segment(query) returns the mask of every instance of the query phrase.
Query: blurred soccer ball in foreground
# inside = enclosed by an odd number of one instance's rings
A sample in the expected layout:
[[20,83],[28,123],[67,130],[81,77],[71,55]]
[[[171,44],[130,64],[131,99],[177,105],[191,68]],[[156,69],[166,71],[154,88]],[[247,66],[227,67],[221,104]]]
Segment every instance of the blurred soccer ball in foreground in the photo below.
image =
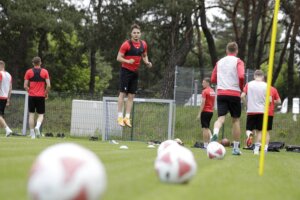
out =
[[207,147],[207,156],[211,159],[223,159],[226,153],[226,151],[223,145],[217,142],[210,142]]
[[50,147],[45,150],[38,156],[33,165],[30,172],[28,184],[28,193],[30,199],[39,200],[98,200],[104,192],[106,188],[106,175],[104,167],[101,162],[93,152],[76,144],[68,143],[61,144],[58,144]]
[[197,169],[197,165],[195,161],[194,157],[191,151],[188,149],[179,145],[172,145],[166,149],[161,152],[157,157],[155,161],[155,169],[160,181],[170,183],[185,183],[192,179],[193,177],[196,173]]
[[166,140],[160,144],[157,150],[157,155],[158,155],[166,149],[173,145],[179,146],[178,142],[174,140]]

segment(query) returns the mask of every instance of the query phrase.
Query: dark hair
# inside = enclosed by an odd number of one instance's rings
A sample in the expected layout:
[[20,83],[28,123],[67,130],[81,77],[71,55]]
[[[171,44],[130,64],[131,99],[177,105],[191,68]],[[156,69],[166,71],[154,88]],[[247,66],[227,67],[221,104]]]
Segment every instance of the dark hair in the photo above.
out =
[[32,59],[32,63],[35,65],[40,65],[41,63],[41,58],[37,56]]
[[209,77],[205,77],[203,80],[210,84],[211,82],[211,81]]
[[5,67],[5,62],[1,60],[0,61],[0,65],[4,65]]
[[238,50],[238,46],[236,42],[232,42],[228,43],[226,48],[229,53],[236,53]]
[[131,27],[131,32],[133,29],[137,29],[141,30],[140,26],[137,24],[132,24]]

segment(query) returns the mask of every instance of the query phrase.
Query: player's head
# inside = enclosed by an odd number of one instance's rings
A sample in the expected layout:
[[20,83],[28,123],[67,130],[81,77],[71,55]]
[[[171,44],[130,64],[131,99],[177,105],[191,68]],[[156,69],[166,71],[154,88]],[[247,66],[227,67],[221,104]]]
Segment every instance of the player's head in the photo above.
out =
[[0,69],[4,69],[5,67],[5,62],[1,60],[0,61]]
[[238,46],[236,42],[231,42],[227,44],[226,49],[227,54],[237,54],[238,52]]
[[259,80],[263,81],[264,79],[264,72],[261,70],[256,70],[254,73],[254,78],[255,80]]
[[131,25],[131,32],[130,36],[131,34],[131,39],[137,41],[140,39],[141,35],[141,29],[139,25],[135,24]]
[[37,56],[32,59],[32,64],[35,66],[40,66],[42,62],[41,63],[41,58]]
[[210,84],[211,82],[209,77],[205,77],[202,82],[202,84],[203,88],[207,88],[206,87],[210,86]]

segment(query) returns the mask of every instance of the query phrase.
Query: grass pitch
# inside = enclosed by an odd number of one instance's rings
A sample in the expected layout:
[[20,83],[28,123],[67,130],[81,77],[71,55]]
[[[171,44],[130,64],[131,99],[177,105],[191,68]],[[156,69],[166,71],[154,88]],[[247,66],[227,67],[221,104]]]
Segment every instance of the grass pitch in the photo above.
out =
[[[220,199],[225,200],[295,200],[300,198],[300,154],[287,152],[283,150],[279,153],[270,152],[266,155],[264,176],[258,176],[259,157],[253,155],[251,151],[244,150],[242,156],[231,156],[231,149],[227,148],[227,153],[224,160],[208,160],[205,150],[192,148],[195,157],[198,165],[198,170],[196,176],[187,184],[182,185],[168,184],[161,183],[156,176],[154,169],[154,160],[158,149],[148,149],[146,143],[138,142],[122,142],[118,145],[96,141],[92,142],[85,139],[70,139],[46,138],[31,140],[29,138],[17,137],[4,138],[3,135],[0,139],[0,200],[20,200],[27,199],[27,180],[30,168],[35,158],[42,150],[51,145],[62,142],[73,142],[81,145],[91,150],[97,154],[105,165],[108,178],[108,188],[103,198],[105,200],[179,200],[183,199],[188,200],[200,199],[207,200],[216,200]],[[120,150],[119,145],[126,145],[130,148],[127,150]]]

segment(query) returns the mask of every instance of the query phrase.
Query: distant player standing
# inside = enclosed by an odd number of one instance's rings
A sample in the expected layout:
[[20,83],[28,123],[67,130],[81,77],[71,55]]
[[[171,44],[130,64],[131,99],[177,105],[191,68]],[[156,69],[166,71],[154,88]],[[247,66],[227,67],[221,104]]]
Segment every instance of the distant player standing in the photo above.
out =
[[[245,105],[247,105],[247,112],[246,133],[248,137],[248,138],[252,136],[254,131],[257,131],[255,147],[254,152],[255,156],[259,154],[259,149],[261,145],[261,134],[263,123],[263,118],[265,106],[265,100],[267,85],[264,81],[264,73],[260,70],[256,70],[254,73],[254,80],[246,84],[241,95],[241,97]],[[246,99],[246,94],[247,96],[247,102]]]
[[275,105],[277,105],[281,104],[281,99],[277,90],[275,87],[271,86],[270,91],[270,99],[269,112],[267,132],[266,139],[265,151],[267,152],[270,139],[270,131],[272,130],[273,122],[274,115]]
[[200,109],[197,118],[199,119],[201,116],[201,123],[203,136],[204,148],[207,148],[207,146],[210,140],[211,135],[210,126],[210,122],[213,115],[213,111],[215,102],[215,94],[214,90],[210,87],[210,78],[204,78],[204,80],[202,82],[203,89],[202,94],[202,102],[200,106]]
[[[140,62],[142,58],[147,67],[152,68],[152,63],[148,61],[147,50],[147,46],[146,41],[140,40],[141,34],[141,29],[139,25],[133,24],[131,27],[131,39],[124,42],[121,46],[118,53],[117,60],[122,63],[120,71],[120,91],[118,99],[118,124],[121,126],[125,126],[132,127],[130,119],[130,115],[133,103],[134,98],[137,90],[138,78],[138,69],[140,66]],[[126,105],[125,113],[125,118],[123,118],[123,109],[124,99],[127,94],[128,99]]]
[[241,155],[241,152],[239,148],[240,134],[240,123],[241,107],[241,103],[240,94],[242,90],[244,82],[244,62],[236,56],[238,52],[238,46],[235,42],[231,42],[227,44],[226,51],[227,55],[218,61],[212,73],[211,82],[217,84],[217,102],[218,118],[214,125],[213,135],[210,141],[217,141],[219,131],[225,121],[225,117],[229,110],[232,118],[232,128],[233,140],[234,147],[232,153],[234,155]]
[[0,125],[5,128],[6,133],[6,137],[8,137],[12,132],[12,131],[8,126],[6,123],[5,119],[3,118],[5,107],[10,104],[10,99],[12,88],[12,78],[10,74],[6,71],[5,70],[5,62],[1,60],[0,61]]
[[[27,70],[24,77],[24,87],[27,92],[28,90],[29,98],[28,104],[29,110],[29,119],[30,135],[32,139],[35,139],[36,137],[40,137],[40,127],[42,123],[44,118],[45,108],[45,98],[48,98],[48,94],[51,86],[50,85],[50,80],[49,75],[47,70],[41,67],[42,62],[40,57],[34,57],[32,61],[32,63],[34,67],[30,69]],[[34,127],[35,121],[35,111],[38,115],[36,124]]]

